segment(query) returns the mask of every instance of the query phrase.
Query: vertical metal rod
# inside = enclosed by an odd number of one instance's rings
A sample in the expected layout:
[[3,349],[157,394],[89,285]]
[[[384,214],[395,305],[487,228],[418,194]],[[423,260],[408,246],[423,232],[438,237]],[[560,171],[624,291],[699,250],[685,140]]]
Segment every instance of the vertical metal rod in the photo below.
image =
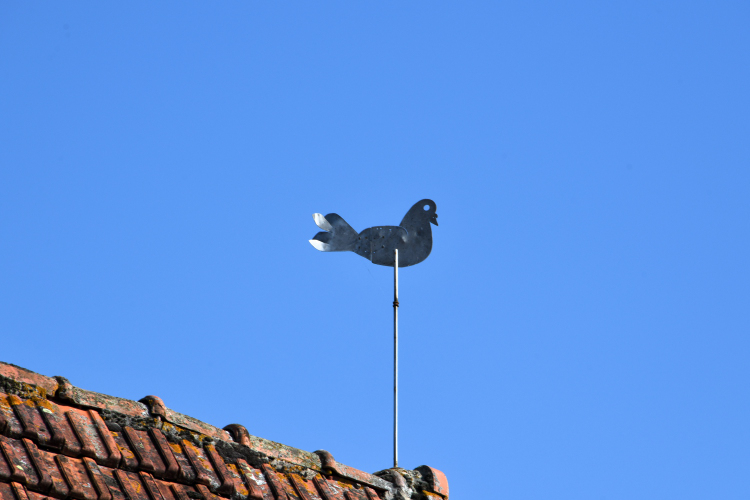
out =
[[394,310],[394,444],[394,467],[398,467],[398,309],[399,305],[398,298],[398,250],[394,249],[394,300],[393,304]]

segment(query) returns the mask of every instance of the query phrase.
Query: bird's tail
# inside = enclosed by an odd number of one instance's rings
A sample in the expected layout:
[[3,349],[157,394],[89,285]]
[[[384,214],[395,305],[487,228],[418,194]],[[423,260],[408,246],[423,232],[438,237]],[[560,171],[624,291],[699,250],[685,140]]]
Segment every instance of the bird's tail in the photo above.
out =
[[325,217],[317,213],[312,215],[316,225],[324,230],[316,234],[309,242],[319,251],[341,251],[352,250],[359,234],[341,217],[337,214],[333,213],[326,215]]

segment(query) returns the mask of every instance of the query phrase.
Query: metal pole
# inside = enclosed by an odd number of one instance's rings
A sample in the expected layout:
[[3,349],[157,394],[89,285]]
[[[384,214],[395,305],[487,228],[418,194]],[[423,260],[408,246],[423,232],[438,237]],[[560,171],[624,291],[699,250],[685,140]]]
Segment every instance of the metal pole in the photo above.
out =
[[394,249],[394,300],[393,304],[394,310],[394,468],[398,466],[398,309],[399,305],[398,298],[398,249]]

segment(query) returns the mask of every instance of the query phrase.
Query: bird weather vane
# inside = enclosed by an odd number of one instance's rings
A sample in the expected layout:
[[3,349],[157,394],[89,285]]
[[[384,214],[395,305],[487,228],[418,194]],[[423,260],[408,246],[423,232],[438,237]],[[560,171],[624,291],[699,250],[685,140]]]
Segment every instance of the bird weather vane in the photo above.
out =
[[319,251],[328,252],[351,251],[369,260],[374,264],[394,267],[394,405],[393,437],[394,467],[398,467],[398,276],[398,268],[415,265],[423,261],[430,255],[432,247],[432,230],[430,224],[438,225],[435,201],[423,199],[411,207],[398,226],[374,226],[357,233],[342,217],[334,213],[324,216],[318,213],[312,214],[316,224],[322,231],[318,233],[309,241]]

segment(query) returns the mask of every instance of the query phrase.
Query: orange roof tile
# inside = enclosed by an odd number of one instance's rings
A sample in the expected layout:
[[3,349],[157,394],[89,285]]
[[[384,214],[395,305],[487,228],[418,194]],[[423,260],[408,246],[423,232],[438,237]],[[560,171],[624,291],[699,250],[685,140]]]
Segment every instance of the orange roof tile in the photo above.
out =
[[157,396],[148,396],[137,402],[87,391],[76,387],[63,377],[46,377],[17,366],[0,362],[0,500],[43,500],[54,499],[99,500],[364,500],[418,499],[448,500],[448,485],[445,474],[433,468],[424,465],[414,470],[390,469],[370,474],[336,462],[331,454],[322,450],[311,453],[250,435],[242,425],[232,424],[220,429],[171,410]]

